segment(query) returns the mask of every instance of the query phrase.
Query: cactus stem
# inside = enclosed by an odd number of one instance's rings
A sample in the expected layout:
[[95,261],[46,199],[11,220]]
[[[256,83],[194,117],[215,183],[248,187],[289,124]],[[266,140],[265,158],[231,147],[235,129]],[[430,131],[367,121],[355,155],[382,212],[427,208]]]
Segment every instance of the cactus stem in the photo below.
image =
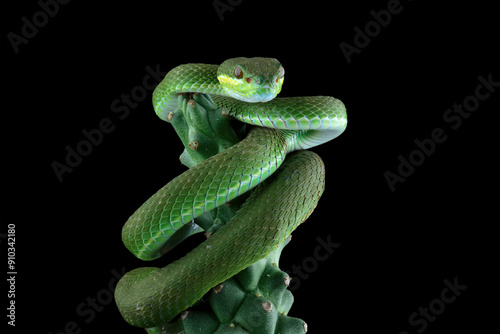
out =
[[[279,259],[283,248],[288,242],[289,238],[270,254],[234,276],[214,286],[206,297],[191,309],[182,311],[178,322],[165,324],[160,333],[184,333],[188,334],[201,333],[249,333],[245,328],[254,327],[257,313],[260,320],[264,321],[258,333],[304,333],[308,327],[302,320],[287,316],[293,302],[293,296],[287,288],[292,278],[279,268]],[[179,158],[180,162],[190,168],[240,141],[239,136],[243,137],[245,128],[240,126],[235,129],[229,118],[229,110],[225,108],[217,108],[210,95],[195,93],[180,93],[178,99],[178,109],[174,110],[166,115],[184,144],[184,151]],[[212,213],[204,220],[199,220],[209,228],[203,227],[206,239],[211,238],[213,232],[232,218],[242,203],[239,199],[232,202],[228,202],[217,211]],[[209,252],[212,245],[204,243],[205,252]],[[211,219],[212,225],[208,226]],[[263,310],[259,309],[259,303]]]

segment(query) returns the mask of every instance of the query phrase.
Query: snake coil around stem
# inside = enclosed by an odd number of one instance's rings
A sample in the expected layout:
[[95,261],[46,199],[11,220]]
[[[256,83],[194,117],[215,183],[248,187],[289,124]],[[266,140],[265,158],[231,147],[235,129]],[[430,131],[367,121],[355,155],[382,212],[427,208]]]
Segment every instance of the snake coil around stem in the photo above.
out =
[[[344,105],[339,100],[329,97],[276,98],[284,79],[284,69],[277,60],[268,58],[232,58],[219,65],[189,64],[176,67],[168,73],[153,94],[153,103],[158,116],[173,125],[185,147],[181,160],[189,169],[162,188],[142,205],[128,220],[122,230],[122,238],[126,247],[141,260],[154,260],[185,238],[204,229],[210,237],[182,258],[162,268],[149,267],[136,269],[126,274],[117,285],[115,295],[117,305],[124,319],[132,325],[145,328],[151,333],[191,332],[193,328],[204,328],[205,333],[303,333],[306,329],[302,321],[286,316],[291,306],[289,291],[282,287],[288,276],[277,268],[280,252],[291,232],[312,213],[324,189],[324,166],[319,156],[305,149],[335,138],[345,130],[347,119]],[[219,295],[216,288],[224,285],[227,293],[237,282],[238,288],[221,303],[213,301],[211,313],[191,311],[178,318],[179,313],[191,307],[201,299],[219,300],[205,295],[212,289],[210,296]],[[241,142],[230,122],[231,118],[254,126]],[[266,270],[257,270],[259,263],[277,270],[279,285],[271,284],[263,274]],[[256,297],[261,302],[261,313],[242,311],[247,303],[255,302]],[[258,327],[244,316],[249,313],[254,318],[260,314]],[[240,207],[237,200],[252,190],[251,194]],[[251,279],[239,278],[249,274]]]

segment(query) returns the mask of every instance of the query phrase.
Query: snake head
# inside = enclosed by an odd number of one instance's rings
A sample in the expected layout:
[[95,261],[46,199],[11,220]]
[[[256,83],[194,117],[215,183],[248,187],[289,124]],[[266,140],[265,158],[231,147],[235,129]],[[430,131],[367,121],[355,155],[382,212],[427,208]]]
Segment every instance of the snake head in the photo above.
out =
[[236,99],[248,102],[266,102],[275,98],[280,91],[284,80],[284,69],[279,61],[273,58],[263,58],[259,57],[253,58],[248,58],[240,57],[226,60],[219,67],[217,73],[217,77],[221,86],[226,94]]

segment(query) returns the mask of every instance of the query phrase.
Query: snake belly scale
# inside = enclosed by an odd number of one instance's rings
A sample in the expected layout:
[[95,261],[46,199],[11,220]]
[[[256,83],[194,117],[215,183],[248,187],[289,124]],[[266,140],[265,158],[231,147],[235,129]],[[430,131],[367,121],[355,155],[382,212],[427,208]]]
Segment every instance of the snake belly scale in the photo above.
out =
[[256,188],[236,215],[214,235],[182,258],[161,269],[151,267],[136,269],[126,274],[117,285],[115,295],[118,307],[125,320],[133,325],[145,328],[160,325],[170,321],[179,313],[192,305],[213,287],[266,256],[280,244],[313,210],[324,189],[324,168],[321,159],[314,153],[302,150],[321,144],[340,135],[346,129],[347,119],[344,105],[340,100],[326,96],[277,98],[284,80],[284,68],[275,58],[231,58],[219,65],[185,64],[172,69],[158,86],[153,95],[153,105],[158,116],[166,122],[175,117],[178,93],[208,93],[222,113],[243,122],[255,125],[244,140],[191,168],[168,183],[142,205],[128,220],[122,230],[122,239],[126,247],[137,257],[144,260],[156,259],[165,253],[164,245],[174,233],[200,215],[224,204],[251,189]]

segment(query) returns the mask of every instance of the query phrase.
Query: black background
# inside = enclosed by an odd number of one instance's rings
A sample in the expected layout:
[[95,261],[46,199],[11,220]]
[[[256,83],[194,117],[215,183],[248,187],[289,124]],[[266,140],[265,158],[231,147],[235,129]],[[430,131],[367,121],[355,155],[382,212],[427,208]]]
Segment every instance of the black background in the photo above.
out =
[[[182,148],[171,126],[155,117],[149,95],[122,120],[112,111],[111,103],[142,83],[147,66],[167,71],[177,65],[192,62],[217,64],[234,56],[262,56],[279,58],[287,72],[281,96],[332,95],[344,101],[350,122],[345,133],[331,143],[312,149],[326,160],[327,188],[313,216],[293,234],[293,242],[285,248],[280,265],[284,270],[311,260],[319,236],[341,245],[294,290],[295,302],[289,315],[305,319],[312,333],[416,333],[424,327],[410,325],[408,317],[440,296],[447,278],[468,288],[424,329],[424,333],[499,333],[499,313],[499,87],[454,131],[442,118],[447,110],[475,93],[479,75],[499,82],[499,2],[401,2],[401,11],[347,62],[339,45],[343,42],[354,45],[355,27],[362,29],[374,19],[370,12],[386,9],[389,2],[243,1],[219,17],[211,2],[184,1],[73,1],[59,7],[59,12],[15,53],[7,34],[21,34],[24,16],[30,21],[41,8],[35,1],[4,1],[1,5],[1,208],[2,234],[10,223],[16,224],[16,328],[8,326],[6,333],[61,333],[72,320],[80,333],[144,333],[124,322],[111,300],[91,315],[87,298],[105,298],[114,273],[146,265],[162,266],[196,245],[202,238],[194,238],[165,258],[146,264],[134,258],[121,243],[120,232],[125,221],[149,196],[185,169],[177,160]],[[67,145],[74,148],[83,139],[82,130],[96,128],[105,117],[111,119],[115,129],[59,183],[51,165],[55,160],[64,163]],[[383,175],[387,170],[397,174],[399,154],[406,158],[418,148],[413,141],[429,139],[434,128],[443,128],[448,138],[392,192]],[[5,233],[1,241],[3,272],[7,272]],[[7,312],[7,285],[1,294],[3,314]],[[2,327],[8,319],[2,314]]]

